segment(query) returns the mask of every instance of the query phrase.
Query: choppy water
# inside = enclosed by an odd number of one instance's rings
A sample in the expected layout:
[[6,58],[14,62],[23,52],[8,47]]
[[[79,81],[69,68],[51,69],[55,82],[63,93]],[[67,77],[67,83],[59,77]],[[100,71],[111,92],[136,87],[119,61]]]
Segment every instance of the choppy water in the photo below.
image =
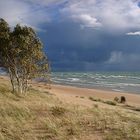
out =
[[92,72],[85,73],[79,72],[56,72],[52,73],[52,80],[55,84],[59,84],[68,85],[79,87],[95,88],[111,90],[121,92],[121,91],[125,92],[136,93],[140,94],[140,72]]

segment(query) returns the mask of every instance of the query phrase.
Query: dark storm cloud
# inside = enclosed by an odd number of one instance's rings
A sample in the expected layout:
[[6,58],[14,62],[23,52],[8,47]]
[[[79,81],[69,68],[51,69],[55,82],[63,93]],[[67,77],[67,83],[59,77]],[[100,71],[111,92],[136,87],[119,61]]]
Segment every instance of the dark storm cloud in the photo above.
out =
[[84,70],[133,70],[139,70],[139,65],[137,64],[140,60],[139,54],[140,50],[140,37],[138,36],[128,36],[124,34],[126,33],[116,34],[111,34],[110,32],[106,32],[101,30],[92,30],[88,28],[82,29],[79,26],[79,24],[68,21],[65,21],[61,22],[56,22],[49,24],[45,27],[47,31],[46,33],[40,33],[40,35],[43,40],[46,47],[46,52],[47,52],[53,68],[53,70],[71,70],[75,71]]

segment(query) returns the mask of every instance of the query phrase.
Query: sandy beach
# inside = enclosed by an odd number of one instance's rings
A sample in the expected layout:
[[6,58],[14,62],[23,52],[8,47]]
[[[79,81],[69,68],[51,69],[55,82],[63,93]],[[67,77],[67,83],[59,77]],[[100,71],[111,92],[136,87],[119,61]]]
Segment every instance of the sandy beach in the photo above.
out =
[[[48,91],[56,95],[59,99],[70,103],[70,102],[76,104],[80,104],[88,106],[92,105],[92,102],[87,98],[92,97],[97,98],[105,100],[112,100],[116,97],[125,96],[127,101],[127,104],[136,105],[136,106],[140,106],[140,95],[136,94],[134,94],[119,92],[110,91],[95,89],[91,89],[75,87],[70,86],[58,85],[52,85],[52,86],[51,90]],[[82,98],[86,98],[86,100],[84,99]]]
[[[93,97],[93,98],[105,100],[109,100],[113,101],[115,97],[118,97],[125,96],[127,101],[127,104],[131,105],[140,106],[140,94],[128,93],[123,92],[109,91],[101,89],[95,89],[81,88],[72,86],[60,85],[53,84],[51,85],[51,89],[48,89],[48,86],[44,83],[33,82],[32,85],[36,87],[40,90],[47,91],[50,93],[51,93],[57,97],[62,101],[74,104],[82,105],[86,106],[90,107],[89,106],[93,105],[93,102],[89,100],[89,97]],[[5,76],[1,76],[1,79],[5,79],[7,82],[8,78]]]

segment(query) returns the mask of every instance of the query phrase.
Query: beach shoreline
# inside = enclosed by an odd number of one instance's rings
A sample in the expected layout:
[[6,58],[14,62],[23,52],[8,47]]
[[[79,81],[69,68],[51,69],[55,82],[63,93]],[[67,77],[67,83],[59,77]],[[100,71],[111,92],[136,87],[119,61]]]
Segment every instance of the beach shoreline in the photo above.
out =
[[[36,88],[42,91],[47,91],[54,94],[57,97],[61,100],[63,101],[70,102],[77,104],[82,104],[87,106],[91,106],[92,104],[92,103],[89,99],[89,97],[93,97],[97,99],[100,99],[113,101],[115,97],[119,97],[124,96],[126,97],[127,104],[131,105],[140,106],[140,94],[131,93],[123,92],[119,92],[107,90],[91,88],[87,88],[72,86],[56,84],[51,84],[51,89],[48,89],[48,86],[43,82],[37,82],[33,81],[35,82],[31,82],[31,85]],[[9,80],[9,77],[5,76],[0,76],[1,78],[7,81]],[[85,98],[87,99],[85,100],[83,100],[82,97]],[[76,98],[79,97],[81,98]]]
[[133,94],[140,94],[140,74],[138,71],[137,73],[133,72],[53,72],[52,75],[52,83],[60,85],[71,86],[73,86],[92,89],[100,89],[110,91],[124,92]]
[[136,95],[140,95],[140,92],[136,92],[126,91],[117,89],[113,89],[106,87],[99,86],[101,87],[97,86],[99,87],[95,86],[91,87],[86,86],[88,87],[84,86],[86,87],[82,86],[73,85],[67,84],[65,84],[61,83],[63,84],[57,83],[52,83],[52,85],[54,85],[58,86],[56,85],[61,86],[67,86],[65,87],[69,86],[67,87],[72,87],[84,89],[91,89],[92,91],[92,89],[96,90],[107,91],[118,93],[132,94]]
[[99,89],[82,88],[73,86],[60,85],[56,84],[52,84],[51,87],[52,88],[48,91],[54,94],[59,98],[66,101],[74,102],[76,103],[77,101],[75,97],[81,97],[86,98],[93,97],[98,99],[109,100],[113,101],[115,97],[119,97],[124,96],[126,97],[127,103],[128,104],[139,106],[140,106],[140,95],[131,93],[121,92],[112,91]]

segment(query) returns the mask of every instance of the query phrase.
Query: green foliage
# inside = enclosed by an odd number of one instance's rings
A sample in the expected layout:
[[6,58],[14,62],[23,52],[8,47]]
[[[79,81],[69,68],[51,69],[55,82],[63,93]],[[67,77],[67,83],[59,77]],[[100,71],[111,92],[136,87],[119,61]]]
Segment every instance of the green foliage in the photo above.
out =
[[89,97],[89,100],[97,102],[103,102],[103,100],[94,98],[93,97]]
[[105,101],[100,99],[92,98],[94,97],[89,97],[89,100],[97,102],[105,103],[106,104],[113,105],[113,106],[117,105],[116,102],[112,101]]
[[125,104],[123,107],[131,110],[140,112],[140,107],[133,106],[131,105]]
[[8,58],[10,51],[9,47],[10,49],[10,29],[7,22],[2,19],[0,19],[0,65],[4,67],[7,67],[8,66],[7,62],[9,58]]
[[111,105],[116,106],[116,102],[112,101],[105,101],[104,103]]
[[132,110],[137,111],[139,111],[140,113],[140,106],[139,108],[137,107]]
[[96,101],[98,100],[92,97],[90,97],[88,98],[92,101]]
[[13,88],[13,92],[15,92],[22,93],[27,91],[28,87],[28,81],[34,78],[39,77],[37,78],[43,77],[47,78],[47,81],[49,81],[49,72],[50,72],[48,60],[46,56],[43,51],[43,45],[35,32],[32,28],[25,26],[23,27],[18,24],[14,29],[13,31],[10,31],[10,29],[7,22],[2,19],[0,19],[0,65],[8,72],[10,76],[11,82]]
[[85,97],[84,96],[80,96],[80,98],[84,99]]

